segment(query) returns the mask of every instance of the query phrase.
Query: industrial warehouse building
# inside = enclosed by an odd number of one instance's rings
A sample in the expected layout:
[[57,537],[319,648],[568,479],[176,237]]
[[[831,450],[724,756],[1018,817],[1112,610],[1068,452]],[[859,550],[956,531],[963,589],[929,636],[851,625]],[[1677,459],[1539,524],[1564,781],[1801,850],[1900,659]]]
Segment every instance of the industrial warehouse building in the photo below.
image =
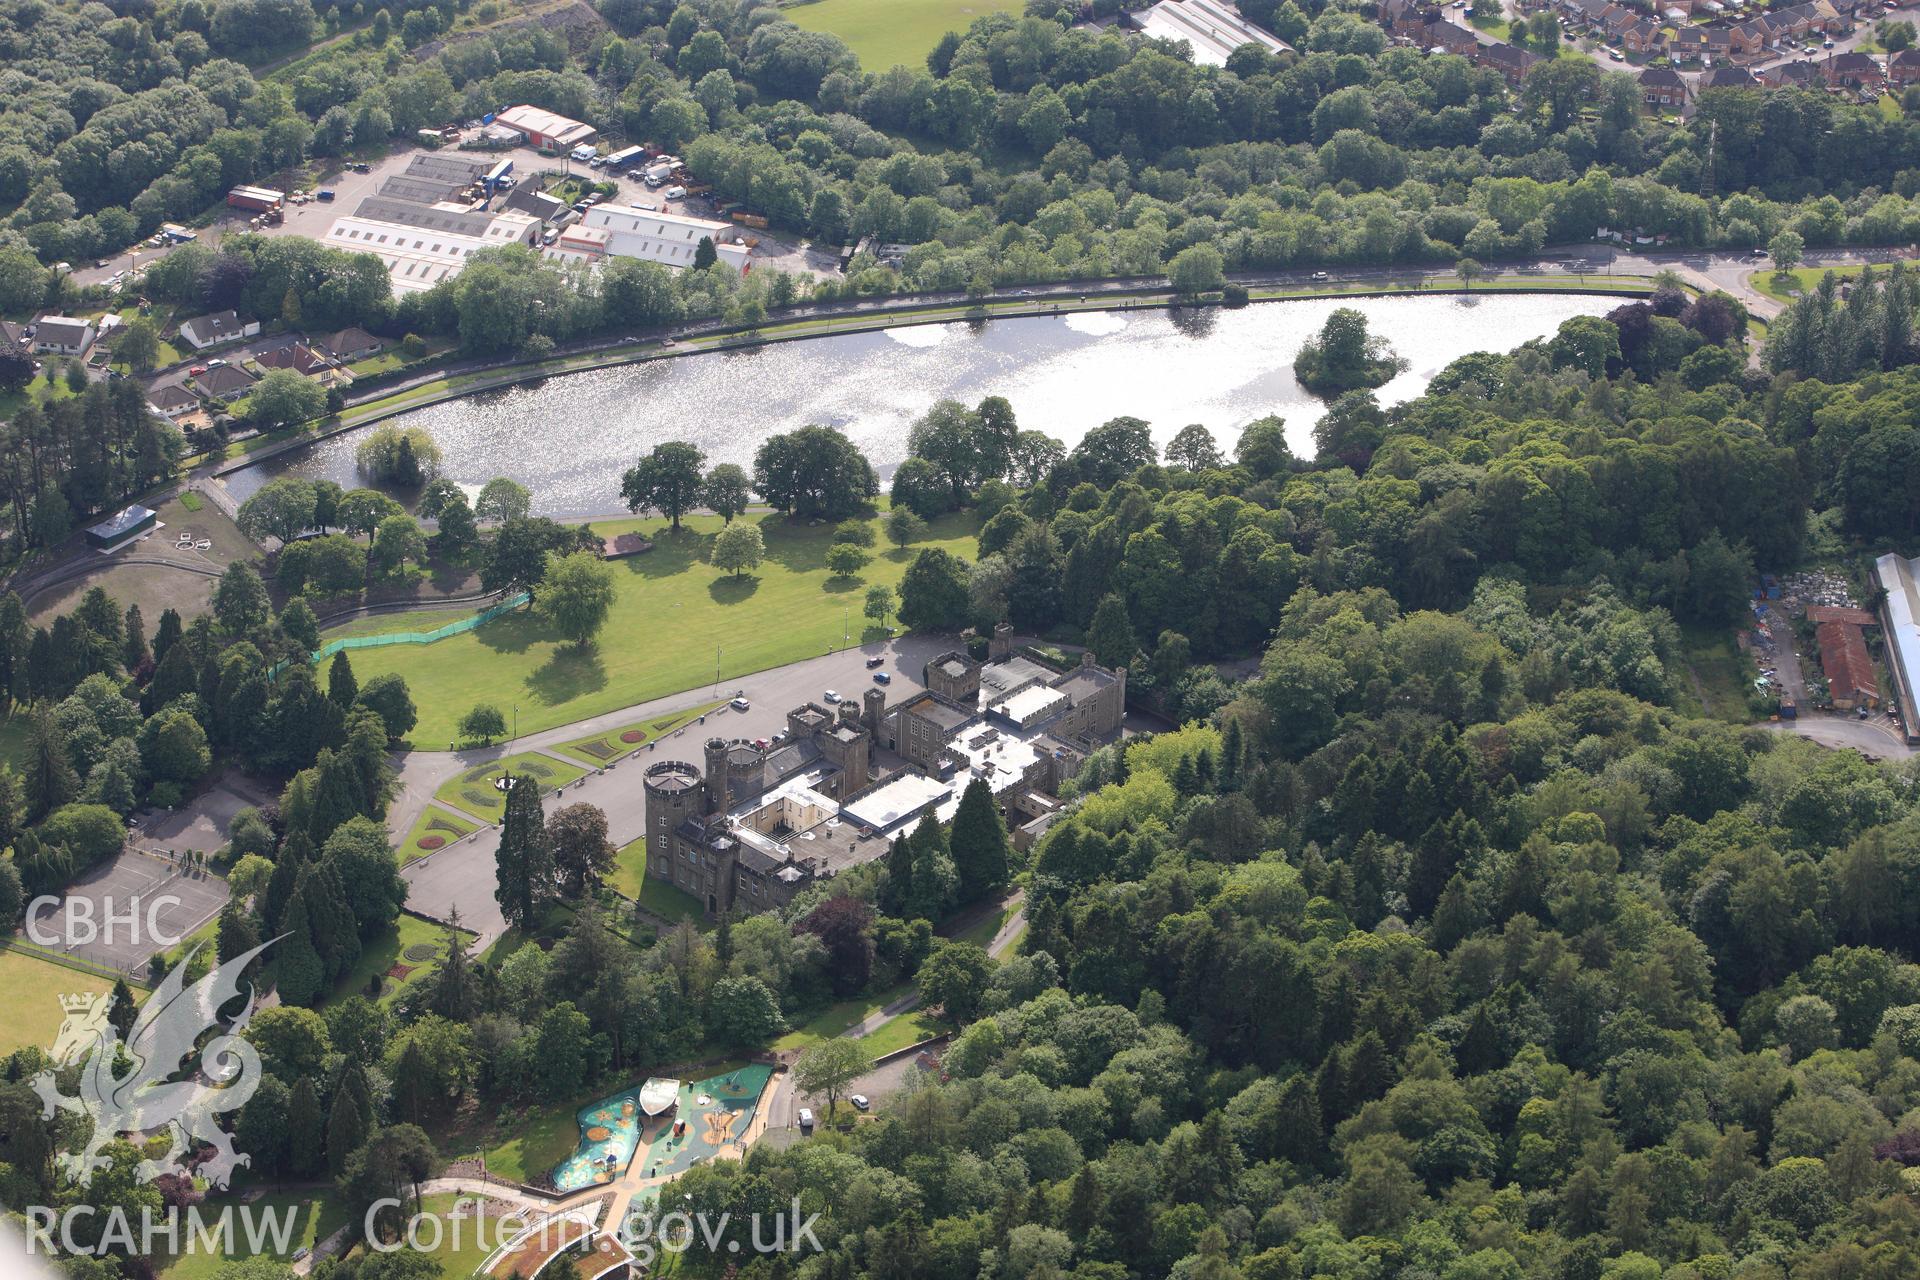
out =
[[581,223],[566,230],[546,252],[550,259],[599,263],[610,257],[632,257],[680,269],[692,266],[701,238],[713,240],[719,262],[742,274],[748,269],[750,247],[724,240],[737,231],[733,224],[671,213],[600,205],[589,209]]
[[519,132],[533,147],[556,150],[567,150],[591,141],[597,134],[595,127],[531,105],[516,105],[498,113],[494,123]]
[[1227,0],[1163,0],[1133,19],[1143,36],[1186,42],[1191,49],[1193,63],[1200,65],[1224,66],[1230,54],[1242,45],[1253,44],[1273,55],[1291,50],[1285,42],[1249,22]]

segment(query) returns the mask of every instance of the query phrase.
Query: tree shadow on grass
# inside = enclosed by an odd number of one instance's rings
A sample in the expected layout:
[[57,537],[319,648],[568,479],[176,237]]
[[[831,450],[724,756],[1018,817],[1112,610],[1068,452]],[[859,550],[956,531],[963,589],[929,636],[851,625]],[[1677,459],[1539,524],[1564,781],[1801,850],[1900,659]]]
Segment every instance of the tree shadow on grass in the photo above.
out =
[[522,609],[501,616],[474,630],[473,634],[481,645],[497,653],[523,654],[535,644],[557,640],[557,635],[543,618],[529,609]]
[[653,544],[652,550],[626,558],[623,563],[629,573],[650,578],[670,577],[688,570],[698,563],[705,563],[709,556],[714,535],[684,528],[675,533],[669,524],[662,523],[658,528],[638,530]]
[[709,595],[716,604],[731,605],[745,602],[757,592],[761,581],[757,575],[748,574],[739,576],[729,575],[715,579],[709,586]]
[[869,623],[861,633],[861,645],[884,643],[892,638],[892,628]]
[[567,644],[557,648],[547,662],[527,677],[525,685],[535,699],[550,706],[563,704],[571,700],[603,689],[607,683],[606,671],[597,648]]
[[822,584],[822,590],[829,594],[845,594],[859,589],[865,585],[863,579],[857,575],[830,575]]
[[827,569],[827,553],[833,545],[834,522],[823,521],[820,525],[813,525],[802,519],[790,519],[773,512],[760,520],[767,559],[794,573],[818,572]]

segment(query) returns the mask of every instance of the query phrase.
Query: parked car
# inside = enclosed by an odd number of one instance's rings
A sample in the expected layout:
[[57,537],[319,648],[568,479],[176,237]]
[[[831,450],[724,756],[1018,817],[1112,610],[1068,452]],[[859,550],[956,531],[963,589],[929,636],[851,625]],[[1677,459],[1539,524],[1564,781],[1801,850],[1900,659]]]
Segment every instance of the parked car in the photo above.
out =
[[208,369],[220,368],[228,366],[228,361],[223,358],[210,359],[206,363]]
[[682,199],[686,197],[687,191],[685,187],[677,185],[667,188],[663,195],[670,199]]
[[193,366],[188,371],[190,376],[199,376],[205,374],[208,369],[207,365],[202,364]]
[[874,672],[873,678],[876,683],[882,685],[889,685],[891,681],[890,673],[883,670]]
[[731,699],[730,704],[737,711],[744,712],[750,710],[750,702],[745,696],[739,696]]
[[335,198],[335,192],[331,189],[327,189],[323,188],[316,191],[316,199],[322,202],[332,202]]
[[868,669],[875,669],[883,666],[885,660],[883,656],[872,656],[867,658],[865,664]]
[[815,1122],[813,1112],[808,1108],[803,1107],[798,1110],[797,1117],[798,1123],[801,1130],[806,1133],[811,1133]]
[[1323,283],[1329,281],[1330,277],[1328,273],[1324,271],[1316,271],[1311,275],[1311,280],[1316,283]]
[[824,692],[823,697],[828,704],[837,704],[842,700],[841,695],[833,689],[829,689]]
[[870,1110],[871,1102],[865,1094],[855,1094],[850,1096],[849,1100],[856,1110],[863,1112]]

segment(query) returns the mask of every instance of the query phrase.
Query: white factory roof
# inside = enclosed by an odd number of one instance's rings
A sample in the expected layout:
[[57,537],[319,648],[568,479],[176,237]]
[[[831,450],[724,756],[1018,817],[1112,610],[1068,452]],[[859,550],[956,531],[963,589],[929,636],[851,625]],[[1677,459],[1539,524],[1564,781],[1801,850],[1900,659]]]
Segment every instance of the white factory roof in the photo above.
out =
[[596,132],[594,127],[547,110],[529,105],[517,105],[500,112],[496,117],[496,122],[521,131],[539,134],[561,145],[571,146],[592,138]]
[[1273,54],[1288,51],[1288,44],[1244,19],[1233,6],[1223,0],[1162,0],[1137,19],[1140,32],[1153,37],[1184,41],[1191,47],[1194,64],[1224,66],[1230,53],[1242,45],[1255,43]]
[[1920,699],[1920,563],[1893,554],[1878,557],[1875,568],[1876,577],[1886,593],[1884,608],[1885,638],[1896,675],[1909,703]]
[[483,235],[475,236],[347,215],[336,220],[322,242],[333,248],[370,253],[380,258],[387,267],[395,293],[422,291],[458,273],[472,253],[484,249],[531,242],[540,223],[536,217],[514,212],[494,214]]

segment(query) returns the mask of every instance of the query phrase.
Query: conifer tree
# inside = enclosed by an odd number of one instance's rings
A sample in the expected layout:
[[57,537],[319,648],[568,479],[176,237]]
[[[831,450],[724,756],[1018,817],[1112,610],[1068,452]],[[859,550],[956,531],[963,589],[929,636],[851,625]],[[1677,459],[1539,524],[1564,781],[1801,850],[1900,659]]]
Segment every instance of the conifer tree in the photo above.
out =
[[967,786],[955,814],[949,835],[951,856],[959,881],[958,895],[960,903],[971,903],[1005,884],[1009,874],[1010,855],[1008,834],[990,787],[981,779],[975,778]]

